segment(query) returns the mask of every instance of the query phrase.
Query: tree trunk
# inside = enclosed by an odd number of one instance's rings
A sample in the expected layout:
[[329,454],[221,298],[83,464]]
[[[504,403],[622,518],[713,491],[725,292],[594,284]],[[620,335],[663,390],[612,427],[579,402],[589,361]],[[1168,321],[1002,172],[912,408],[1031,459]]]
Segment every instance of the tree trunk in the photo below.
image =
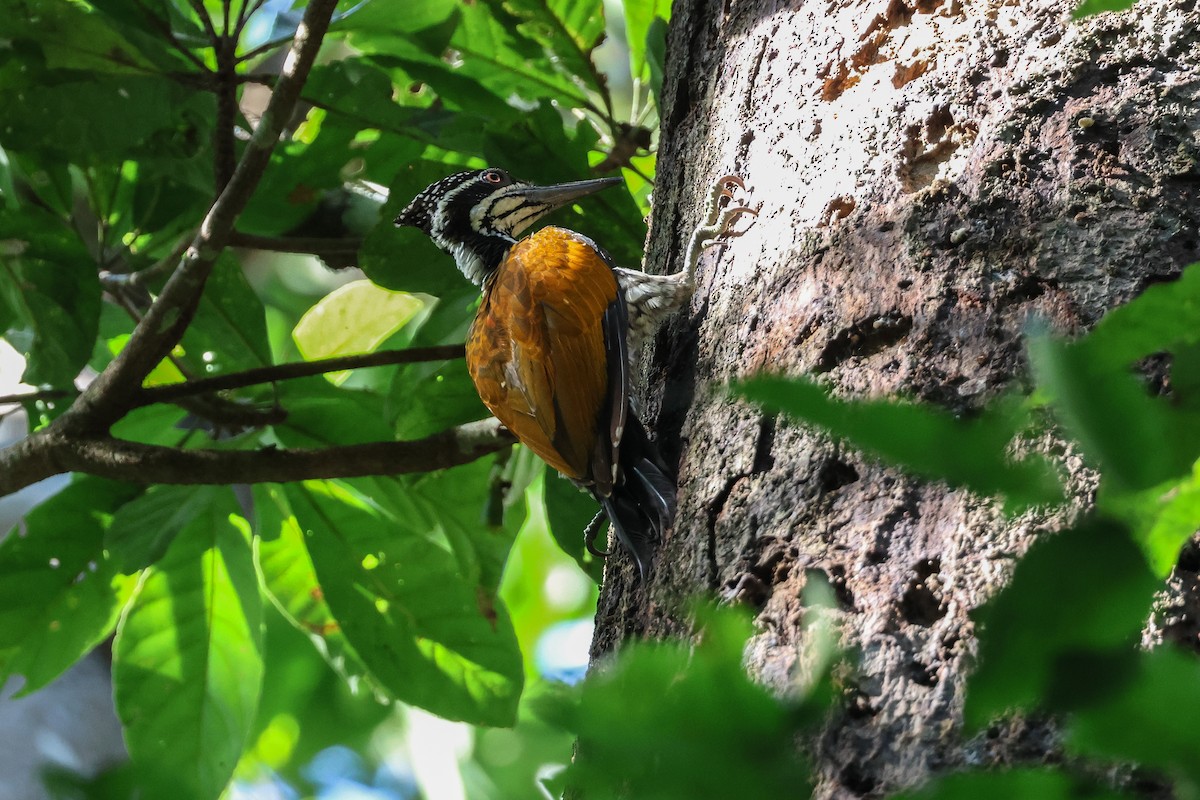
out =
[[[761,0],[676,3],[670,27],[654,217],[647,259],[650,271],[674,271],[714,177],[731,172],[743,176],[761,213],[747,234],[703,257],[693,306],[660,335],[648,367],[648,413],[669,461],[679,466],[680,511],[648,586],[638,587],[628,564],[610,567],[601,597],[593,656],[612,651],[625,636],[687,636],[686,602],[699,594],[750,604],[758,627],[746,654],[753,674],[784,693],[803,675],[805,611],[800,592],[815,573],[835,588],[843,644],[861,654],[842,706],[813,747],[822,797],[870,796],[913,784],[955,765],[1039,760],[1054,746],[1051,727],[1013,723],[967,743],[959,737],[964,678],[975,647],[969,613],[999,589],[1036,533],[1064,521],[1032,515],[1006,521],[994,502],[905,477],[812,430],[775,420],[721,392],[728,381],[765,371],[820,375],[846,397],[904,396],[967,412],[1021,383],[1026,373],[1022,333],[1032,317],[1066,333],[1083,329],[1151,282],[1173,276],[1197,257],[1200,21],[1193,2],[1141,2],[1133,11],[1071,21],[1072,1],[848,0],[784,4]],[[1077,458],[1062,457],[1086,505],[1088,477]]]

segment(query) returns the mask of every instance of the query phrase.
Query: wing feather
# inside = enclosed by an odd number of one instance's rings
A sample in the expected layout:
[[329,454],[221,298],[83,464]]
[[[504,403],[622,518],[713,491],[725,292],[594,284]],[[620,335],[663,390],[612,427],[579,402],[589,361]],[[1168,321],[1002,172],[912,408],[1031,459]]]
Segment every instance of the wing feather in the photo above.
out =
[[[543,229],[515,245],[492,279],[468,340],[468,364],[483,402],[523,443],[570,478],[611,488],[614,457],[613,433],[619,416],[623,421],[628,393],[628,358],[622,357],[616,367],[610,364],[612,340],[619,337],[624,352],[623,331],[618,330],[619,318],[608,309],[615,303],[624,311],[613,271],[601,250],[586,237],[554,227]],[[612,410],[618,397],[620,410]]]

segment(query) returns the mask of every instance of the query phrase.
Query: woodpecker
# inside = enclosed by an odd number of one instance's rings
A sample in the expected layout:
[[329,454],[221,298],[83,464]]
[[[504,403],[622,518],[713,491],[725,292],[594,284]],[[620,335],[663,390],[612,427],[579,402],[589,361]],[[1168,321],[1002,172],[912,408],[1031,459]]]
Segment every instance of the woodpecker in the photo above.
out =
[[[462,273],[482,289],[482,301],[466,341],[467,368],[485,406],[523,443],[554,468],[593,495],[612,524],[619,542],[635,558],[641,579],[646,580],[654,547],[675,518],[677,485],[630,403],[630,340],[647,334],[691,297],[697,255],[708,242],[727,234],[730,222],[749,208],[719,209],[721,197],[733,197],[730,186],[744,187],[739,178],[725,177],[712,189],[707,218],[691,237],[683,271],[660,277],[617,267],[604,249],[587,237],[564,228],[546,227],[520,240],[521,233],[547,213],[600,190],[623,183],[621,178],[602,178],[542,187],[512,178],[505,170],[493,168],[456,173],[428,186],[395,218],[395,225],[418,227],[455,260]],[[601,555],[592,542],[598,526],[593,522],[585,536],[589,551]]]

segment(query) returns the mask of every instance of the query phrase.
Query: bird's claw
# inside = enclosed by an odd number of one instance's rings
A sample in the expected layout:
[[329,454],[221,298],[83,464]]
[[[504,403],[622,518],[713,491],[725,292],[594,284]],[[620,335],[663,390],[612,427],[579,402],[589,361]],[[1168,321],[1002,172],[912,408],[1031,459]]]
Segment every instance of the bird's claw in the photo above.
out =
[[724,198],[737,202],[737,195],[734,190],[745,192],[747,187],[741,177],[730,174],[721,177],[714,181],[706,211],[705,222],[696,229],[696,242],[701,247],[706,247],[724,238],[734,238],[743,235],[746,231],[734,231],[733,226],[742,215],[757,216],[758,211],[741,202],[723,209],[721,203]]
[[611,555],[613,551],[607,551],[601,550],[595,547],[595,541],[599,533],[603,523],[607,518],[604,512],[600,510],[586,527],[584,533],[585,547],[588,552],[594,556],[601,558],[605,558]]
[[[692,232],[685,256],[683,273],[688,281],[694,279],[699,257],[705,248],[725,240],[743,235],[745,231],[733,231],[734,223],[744,215],[757,216],[757,210],[738,200],[738,192],[747,192],[745,182],[738,175],[723,175],[714,182],[710,191],[704,219]],[[733,202],[730,206],[723,208],[721,203],[726,199]]]

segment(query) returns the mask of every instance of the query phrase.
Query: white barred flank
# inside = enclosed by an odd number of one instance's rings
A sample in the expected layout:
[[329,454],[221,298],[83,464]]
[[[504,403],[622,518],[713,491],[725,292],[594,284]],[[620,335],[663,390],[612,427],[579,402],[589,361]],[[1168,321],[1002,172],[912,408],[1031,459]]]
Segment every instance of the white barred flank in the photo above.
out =
[[690,299],[694,291],[694,285],[685,271],[669,275],[654,275],[634,270],[617,267],[614,270],[628,309],[631,346],[637,345],[646,337],[652,335],[668,316],[680,310]]

